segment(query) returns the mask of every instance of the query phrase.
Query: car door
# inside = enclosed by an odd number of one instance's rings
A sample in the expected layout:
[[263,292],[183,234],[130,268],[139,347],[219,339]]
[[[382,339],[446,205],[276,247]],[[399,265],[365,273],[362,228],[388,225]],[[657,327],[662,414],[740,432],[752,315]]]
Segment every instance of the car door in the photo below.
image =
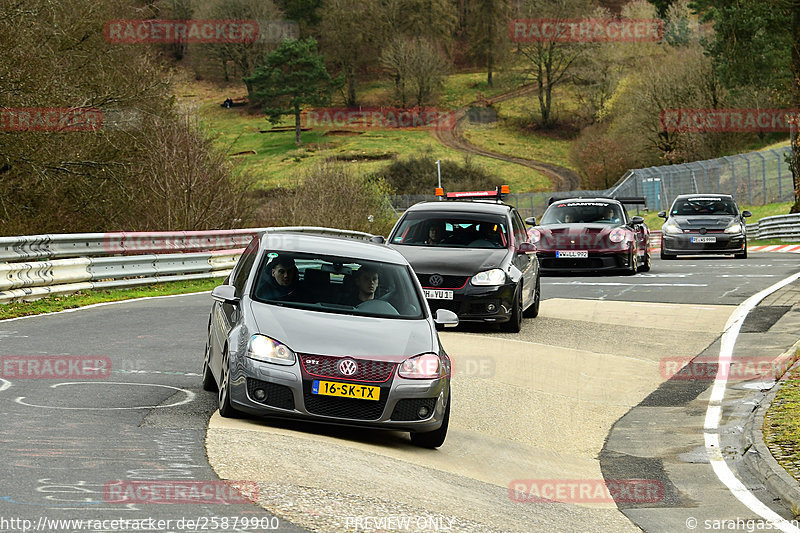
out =
[[515,209],[510,212],[513,237],[513,264],[522,272],[523,284],[522,292],[523,298],[523,307],[526,307],[534,301],[534,295],[537,272],[537,264],[535,254],[521,253],[518,252],[520,244],[524,242],[529,242],[529,238],[522,220],[519,214]]
[[260,241],[256,236],[250,243],[242,254],[230,278],[229,284],[236,288],[236,296],[240,298],[240,304],[234,305],[229,303],[215,302],[212,308],[212,328],[210,354],[210,365],[216,376],[219,376],[219,370],[222,359],[221,355],[230,331],[238,320],[241,313],[239,308],[242,304],[241,299],[244,295],[245,287],[257,257]]

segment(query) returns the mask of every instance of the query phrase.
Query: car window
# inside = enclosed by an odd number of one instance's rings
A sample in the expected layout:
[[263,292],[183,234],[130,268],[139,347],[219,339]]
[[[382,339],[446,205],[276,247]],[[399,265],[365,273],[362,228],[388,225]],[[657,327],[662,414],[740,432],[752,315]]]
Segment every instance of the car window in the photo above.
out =
[[734,216],[738,214],[738,210],[733,200],[722,198],[706,197],[704,198],[693,198],[677,199],[674,203],[671,211],[671,215],[689,216],[692,215],[717,215]]
[[524,223],[521,218],[517,211],[512,212],[512,223],[515,241],[515,246],[519,246],[522,242],[526,242],[528,239],[527,234]]
[[320,312],[411,319],[424,319],[424,306],[412,277],[413,273],[407,266],[352,258],[304,253],[292,253],[268,251],[259,265],[252,295],[255,301],[288,307],[308,309]]
[[463,213],[431,212],[426,211],[406,214],[391,236],[389,243],[399,245],[474,248],[507,248],[509,241],[509,231],[507,219],[501,215]]
[[555,202],[548,208],[540,221],[540,225],[580,223],[624,224],[626,220],[625,214],[618,203],[599,202]]
[[241,297],[244,292],[244,288],[257,255],[259,244],[258,238],[254,238],[246,248],[237,263],[236,268],[231,278],[232,284],[236,289],[236,294]]

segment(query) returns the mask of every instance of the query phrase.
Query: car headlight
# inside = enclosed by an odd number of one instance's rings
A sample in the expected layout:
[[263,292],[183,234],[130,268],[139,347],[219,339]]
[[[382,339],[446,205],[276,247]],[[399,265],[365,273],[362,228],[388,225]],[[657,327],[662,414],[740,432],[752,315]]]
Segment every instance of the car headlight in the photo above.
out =
[[481,272],[473,276],[471,281],[473,285],[482,286],[495,286],[504,284],[506,281],[505,273],[500,269],[493,269],[487,271]]
[[247,356],[253,359],[269,363],[289,366],[295,363],[296,357],[293,351],[283,344],[265,336],[256,334],[252,336],[249,342]]
[[448,366],[443,362],[439,356],[433,353],[425,353],[405,360],[400,366],[398,370],[398,376],[408,379],[436,379],[444,377],[448,374],[449,370]]
[[528,232],[529,237],[531,242],[535,244],[538,243],[541,239],[541,233],[539,230],[535,229],[530,229]]
[[734,223],[726,228],[724,231],[725,233],[729,233],[733,234],[742,232],[742,227],[740,223]]
[[662,227],[662,232],[670,234],[675,234],[682,233],[681,229],[675,222],[667,221]]
[[609,241],[613,243],[621,243],[627,239],[627,232],[620,228],[616,228],[609,233]]

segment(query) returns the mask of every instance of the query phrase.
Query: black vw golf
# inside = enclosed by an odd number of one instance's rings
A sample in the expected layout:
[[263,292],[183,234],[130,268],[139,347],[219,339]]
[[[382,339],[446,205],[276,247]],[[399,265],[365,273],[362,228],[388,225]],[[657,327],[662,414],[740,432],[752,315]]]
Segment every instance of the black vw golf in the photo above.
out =
[[387,243],[402,254],[410,263],[420,281],[432,312],[441,309],[452,310],[464,322],[500,323],[504,330],[517,333],[521,328],[523,316],[534,317],[538,314],[540,298],[539,269],[535,246],[529,242],[525,224],[515,208],[501,202],[502,194],[498,187],[497,191],[480,191],[472,193],[447,193],[448,201],[420,202],[407,210],[394,227]]
[[743,259],[747,257],[746,218],[752,216],[749,211],[740,211],[732,196],[719,194],[690,194],[676,197],[669,212],[663,211],[657,214],[666,220],[662,227],[661,250],[661,259],[675,259],[678,255],[713,254],[733,254],[736,259]]

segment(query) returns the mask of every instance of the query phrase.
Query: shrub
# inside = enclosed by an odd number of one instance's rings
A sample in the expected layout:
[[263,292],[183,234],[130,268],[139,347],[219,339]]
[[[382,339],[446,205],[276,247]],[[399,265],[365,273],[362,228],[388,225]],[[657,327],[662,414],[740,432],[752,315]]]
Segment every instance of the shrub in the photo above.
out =
[[[438,183],[436,160],[430,153],[422,156],[396,160],[373,175],[384,180],[399,194],[432,194]],[[446,191],[469,190],[491,190],[503,183],[499,178],[488,173],[482,168],[474,164],[468,155],[461,164],[450,160],[441,160],[441,166],[442,184]]]

